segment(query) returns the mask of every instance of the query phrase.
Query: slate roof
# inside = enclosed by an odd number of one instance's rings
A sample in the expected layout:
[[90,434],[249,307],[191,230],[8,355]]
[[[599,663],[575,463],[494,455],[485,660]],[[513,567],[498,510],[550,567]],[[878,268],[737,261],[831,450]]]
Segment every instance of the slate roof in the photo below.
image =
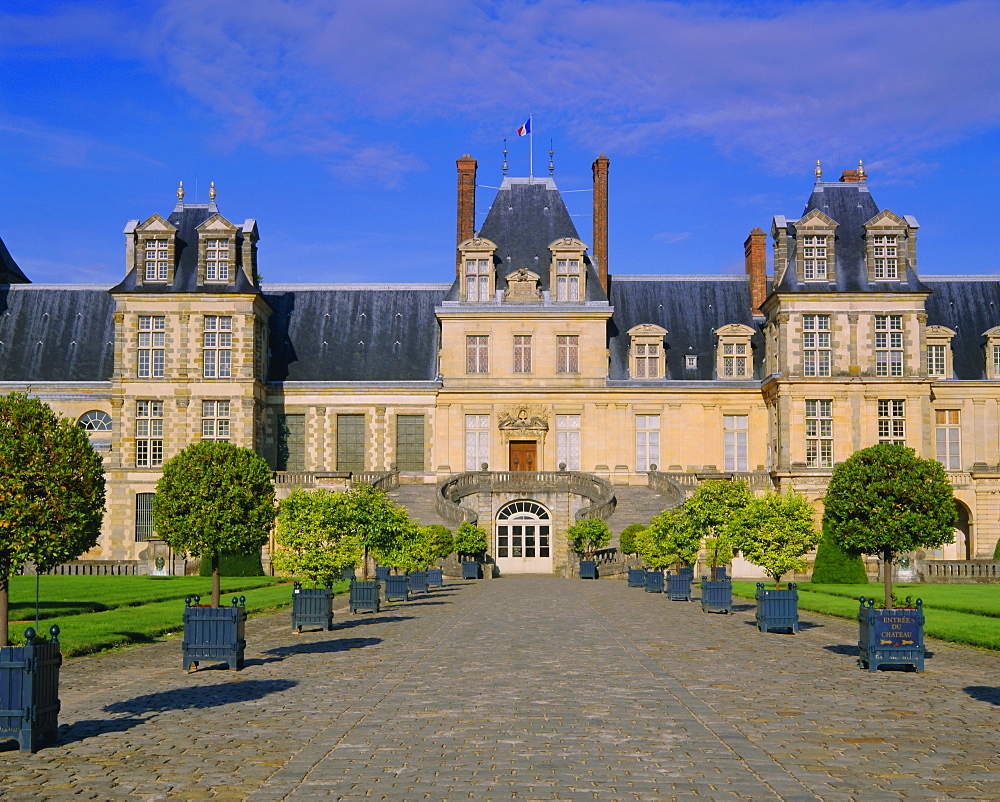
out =
[[[556,239],[568,237],[581,239],[552,177],[518,178],[506,177],[498,191],[478,235],[497,244],[495,259],[496,287],[500,291],[507,288],[505,276],[523,266],[540,276],[539,287],[542,291],[549,290],[551,253],[547,247]],[[585,259],[587,274],[587,289],[585,301],[606,301],[607,297],[600,285],[596,270],[588,254]],[[456,281],[446,300],[459,300],[459,289]],[[583,240],[588,246],[593,244]]]
[[450,285],[445,284],[363,285],[263,285],[264,296],[274,309],[270,322],[270,359],[268,381],[336,381],[359,382],[388,381],[434,381],[437,377],[437,356],[440,345],[439,327],[433,308],[443,300]]
[[40,381],[89,382],[110,380],[114,365],[113,299],[106,286],[80,285],[27,285],[0,286],[0,381]]
[[199,233],[196,228],[218,212],[216,205],[212,204],[179,204],[167,219],[178,230],[175,241],[175,255],[176,261],[173,284],[167,285],[156,283],[147,284],[137,281],[138,266],[129,271],[124,280],[113,288],[110,292],[147,292],[152,293],[175,292],[200,292],[220,294],[256,292],[260,289],[249,281],[242,267],[241,255],[244,238],[241,229],[237,228],[235,248],[235,283],[198,284],[198,243]]
[[[633,276],[611,276],[610,281],[610,299],[614,314],[608,325],[611,358],[609,376],[613,380],[628,380],[629,329],[638,324],[653,323],[669,331],[664,339],[668,380],[711,380],[715,378],[715,349],[717,340],[712,331],[728,324],[737,323],[752,327],[757,333],[751,338],[754,366],[754,378],[761,378],[763,358],[763,337],[751,313],[749,278],[744,276],[637,275]],[[698,370],[685,370],[686,354],[698,355]]]
[[952,339],[954,379],[977,380],[985,379],[985,339],[983,333],[1000,324],[1000,280],[995,276],[935,276],[925,278],[924,282],[932,292],[926,303],[927,325],[941,325],[956,331],[956,336]]
[[801,216],[815,209],[828,216],[837,223],[834,242],[834,281],[828,283],[814,282],[802,283],[798,281],[794,246],[796,233],[791,220],[786,221],[789,240],[788,266],[780,283],[775,289],[782,292],[909,292],[926,290],[914,272],[908,268],[904,279],[890,282],[869,282],[866,260],[865,225],[880,212],[865,182],[816,182]]
[[1,237],[0,239],[0,284],[7,284],[30,283],[30,281],[21,270],[9,252]]

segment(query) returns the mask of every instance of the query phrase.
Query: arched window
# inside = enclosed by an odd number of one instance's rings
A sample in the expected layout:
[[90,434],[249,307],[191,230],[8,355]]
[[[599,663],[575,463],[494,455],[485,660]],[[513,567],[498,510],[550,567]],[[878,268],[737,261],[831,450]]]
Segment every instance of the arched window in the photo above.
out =
[[79,420],[78,423],[86,432],[110,432],[112,429],[112,418],[108,413],[97,410],[87,411]]
[[549,520],[549,513],[545,508],[536,502],[528,500],[520,500],[511,502],[503,507],[497,515],[497,520]]

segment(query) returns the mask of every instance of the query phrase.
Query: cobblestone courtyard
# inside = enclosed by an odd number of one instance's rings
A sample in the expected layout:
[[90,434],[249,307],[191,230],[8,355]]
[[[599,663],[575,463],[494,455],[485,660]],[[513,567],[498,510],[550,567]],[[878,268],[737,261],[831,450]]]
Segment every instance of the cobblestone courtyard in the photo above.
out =
[[380,615],[348,615],[340,598],[333,632],[291,633],[287,612],[248,622],[247,668],[240,672],[204,669],[190,676],[181,672],[180,634],[154,645],[64,663],[59,744],[28,756],[11,743],[0,754],[0,790],[7,799],[576,799],[1000,799],[1000,655],[930,641],[926,673],[860,671],[856,666],[857,625],[806,613],[799,636],[757,633],[750,603],[738,603],[734,615],[703,614],[698,603],[671,602],[617,582],[510,576],[501,580],[449,584],[412,602],[386,605]]

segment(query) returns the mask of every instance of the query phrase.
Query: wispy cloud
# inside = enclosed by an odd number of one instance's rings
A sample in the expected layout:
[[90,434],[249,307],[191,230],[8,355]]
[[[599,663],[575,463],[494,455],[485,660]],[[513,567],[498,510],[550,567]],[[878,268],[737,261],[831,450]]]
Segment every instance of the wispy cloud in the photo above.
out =
[[359,149],[359,121],[403,124],[446,118],[478,126],[491,117],[510,123],[512,112],[534,107],[588,147],[622,152],[660,146],[678,137],[708,138],[723,152],[752,155],[780,171],[796,172],[817,157],[856,156],[880,162],[883,176],[909,169],[928,150],[996,127],[1000,118],[1000,61],[995,42],[1000,26],[1000,5],[991,0],[773,3],[763,12],[736,2],[694,4],[648,0],[549,0],[545,2],[372,0],[364,4],[318,0],[216,0],[166,0],[142,31],[114,17],[106,5],[71,4],[48,15],[16,18],[20,34],[39,48],[46,46],[38,30],[55,26],[58,47],[103,47],[107,34],[88,40],[96,25],[84,24],[74,41],[71,28],[88,6],[101,16],[103,28],[127,32],[112,51],[158,65],[161,75],[218,115],[227,142],[308,152],[340,173],[360,172],[385,161],[399,174],[423,167],[387,134]]
[[663,244],[671,244],[683,241],[689,239],[691,236],[691,232],[659,232],[651,238]]
[[35,120],[0,115],[0,142],[4,142],[8,154],[29,154],[41,161],[68,168],[126,171],[140,163],[162,166],[162,163],[145,155],[78,132],[53,127]]

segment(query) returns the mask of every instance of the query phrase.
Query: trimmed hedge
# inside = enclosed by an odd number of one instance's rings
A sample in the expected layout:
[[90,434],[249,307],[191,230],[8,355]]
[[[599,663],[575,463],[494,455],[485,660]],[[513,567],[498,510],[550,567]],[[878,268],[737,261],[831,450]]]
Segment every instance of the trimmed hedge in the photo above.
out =
[[868,579],[864,564],[861,556],[851,556],[842,549],[834,538],[830,529],[824,525],[821,540],[818,548],[813,568],[811,581],[818,584],[868,584]]
[[[240,577],[263,576],[264,572],[260,552],[252,554],[221,554],[219,560],[220,577]],[[199,576],[208,577],[212,575],[211,558],[203,558],[199,572]]]

